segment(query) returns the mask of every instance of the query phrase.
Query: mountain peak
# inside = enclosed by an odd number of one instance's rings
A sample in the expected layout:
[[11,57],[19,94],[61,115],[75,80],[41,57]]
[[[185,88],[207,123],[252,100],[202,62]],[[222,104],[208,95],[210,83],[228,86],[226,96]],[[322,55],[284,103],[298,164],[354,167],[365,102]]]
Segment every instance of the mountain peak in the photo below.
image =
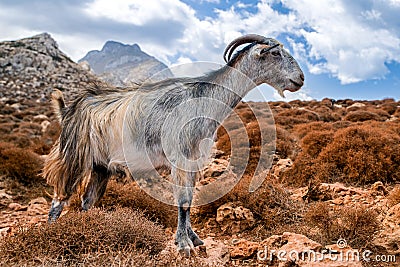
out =
[[110,40],[106,42],[100,51],[96,50],[88,52],[86,56],[78,62],[86,61],[88,62],[92,70],[106,81],[118,86],[123,86],[130,85],[131,82],[137,82],[148,78],[161,71],[165,70],[163,78],[171,77],[172,73],[168,69],[166,65],[141,50],[138,44],[129,45]]
[[117,52],[121,50],[128,50],[125,52],[131,53],[135,53],[142,52],[140,48],[137,44],[130,45],[121,43],[116,41],[108,40],[104,45],[101,51],[106,53],[110,53]]

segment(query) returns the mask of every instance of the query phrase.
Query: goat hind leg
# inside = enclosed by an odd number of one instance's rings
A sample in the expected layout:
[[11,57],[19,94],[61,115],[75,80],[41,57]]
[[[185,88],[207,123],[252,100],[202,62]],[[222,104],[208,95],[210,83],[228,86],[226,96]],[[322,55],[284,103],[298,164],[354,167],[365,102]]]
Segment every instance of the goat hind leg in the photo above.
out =
[[82,196],[82,210],[86,211],[90,208],[103,196],[107,186],[108,180],[111,174],[107,168],[102,166],[97,165],[93,169],[91,176],[88,183]]

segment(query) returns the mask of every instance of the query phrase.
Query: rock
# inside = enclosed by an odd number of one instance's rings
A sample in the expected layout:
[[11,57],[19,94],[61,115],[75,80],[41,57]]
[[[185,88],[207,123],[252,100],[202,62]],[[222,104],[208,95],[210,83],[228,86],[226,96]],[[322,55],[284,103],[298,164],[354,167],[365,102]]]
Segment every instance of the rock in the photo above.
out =
[[273,169],[272,174],[274,177],[279,178],[283,172],[284,172],[292,167],[293,163],[294,162],[290,159],[279,159],[277,163],[274,165]]
[[205,243],[200,247],[200,249],[204,248],[207,256],[207,260],[206,258],[207,263],[214,266],[214,265],[221,264],[225,264],[230,260],[230,256],[228,247],[222,242],[220,241],[215,241],[212,237],[208,237],[202,241]]
[[228,161],[221,159],[216,159],[209,165],[208,165],[204,172],[204,174],[203,176],[205,179],[209,177],[217,177],[219,176],[227,169]]
[[24,206],[18,203],[10,203],[8,206],[8,208],[14,210],[14,211],[18,211],[27,210],[28,206]]
[[16,105],[12,106],[17,110],[23,110],[19,104],[28,99],[35,99],[39,103],[48,102],[48,96],[53,88],[64,88],[64,95],[67,101],[74,98],[76,94],[80,89],[85,87],[92,81],[101,81],[90,72],[84,69],[74,62],[59,49],[55,40],[48,33],[44,33],[35,36],[14,41],[8,41],[0,42],[0,55],[1,53],[0,66],[1,88],[0,97],[4,99],[12,99]]
[[300,252],[310,251],[311,250],[316,252],[320,252],[322,248],[322,245],[314,241],[303,235],[289,232],[285,232],[281,235],[274,235],[267,239],[261,242],[261,247],[263,248],[267,247],[270,251],[272,249],[277,250],[292,251],[292,250]]
[[45,198],[41,197],[34,199],[29,202],[28,209],[27,208],[28,215],[40,215],[47,214],[49,207]]
[[40,115],[36,115],[33,117],[33,121],[39,123],[43,121],[49,121],[49,120],[48,116],[47,116],[43,114],[38,114]]
[[78,63],[81,68],[86,71],[90,72],[91,70],[90,64],[86,61],[82,61]]
[[49,121],[45,120],[41,122],[41,124],[42,130],[41,128],[42,133],[46,132],[48,127],[51,123]]
[[2,237],[7,236],[10,232],[11,234],[11,227],[3,227],[5,228],[1,228],[0,231],[0,237]]
[[376,246],[385,248],[389,253],[394,254],[400,254],[400,245],[399,247],[400,241],[400,203],[387,210],[388,211],[382,223],[382,227],[383,229],[374,240],[373,242]]
[[29,203],[29,205],[38,204],[48,205],[47,204],[47,200],[43,197],[37,197],[39,198],[32,199]]
[[238,233],[250,227],[254,224],[254,218],[252,212],[248,209],[237,205],[239,204],[230,202],[221,206],[217,209],[217,213],[216,220],[219,225],[221,229],[224,233]]
[[382,195],[386,195],[388,192],[386,188],[381,181],[378,181],[373,184],[370,189],[369,192],[372,196]]
[[234,245],[230,247],[230,254],[231,258],[236,259],[247,259],[255,255],[257,252],[259,248],[259,243],[256,242],[252,242],[244,239],[240,239],[242,240],[237,241]]
[[390,229],[391,233],[392,232],[399,230],[400,230],[400,203],[389,209],[389,210],[387,213],[385,218],[382,224],[386,229]]
[[6,190],[7,189],[1,189],[0,192],[0,198],[3,198],[12,199],[12,196],[7,193]]
[[310,201],[324,201],[331,200],[333,199],[333,195],[332,190],[328,184],[322,183],[321,184],[311,185],[307,188],[307,192],[305,194],[302,198],[305,200]]
[[332,200],[332,203],[336,205],[343,205],[344,201],[343,198],[334,198],[336,199]]
[[302,188],[297,188],[291,191],[293,193],[290,196],[290,198],[296,201],[303,201],[308,191],[308,187],[300,187]]
[[366,105],[362,103],[357,102],[347,107],[347,109],[358,108],[365,107]]
[[21,104],[19,103],[15,103],[9,106],[13,108],[16,110],[20,110],[21,106]]

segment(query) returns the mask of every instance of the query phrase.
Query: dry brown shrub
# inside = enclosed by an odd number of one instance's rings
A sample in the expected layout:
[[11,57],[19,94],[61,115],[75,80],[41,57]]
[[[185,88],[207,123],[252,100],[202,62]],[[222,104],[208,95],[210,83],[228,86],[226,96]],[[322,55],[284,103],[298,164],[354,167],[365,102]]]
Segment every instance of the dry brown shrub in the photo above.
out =
[[89,254],[100,256],[114,255],[118,253],[122,254],[135,252],[142,252],[150,255],[159,253],[165,246],[167,239],[163,230],[160,226],[146,219],[141,212],[135,211],[125,208],[119,208],[114,211],[106,211],[98,209],[93,209],[86,212],[70,212],[61,218],[55,223],[23,228],[13,236],[6,237],[0,241],[0,256],[2,263],[8,265],[29,262],[39,264],[43,261],[57,263],[57,261],[63,262],[69,265],[79,264],[86,260]]
[[[158,222],[166,227],[175,227],[177,222],[176,223],[177,210],[175,206],[170,206],[155,199],[142,190],[135,182],[130,182],[126,184],[120,183],[113,179],[108,182],[106,191],[104,195],[96,205],[96,206],[106,210],[114,210],[118,207],[136,209],[140,210],[150,219]],[[72,199],[70,205],[73,210],[81,210],[81,201],[77,197]]]
[[332,122],[339,121],[341,118],[342,117],[338,114],[332,111],[332,109],[326,106],[322,106],[315,108],[313,111],[317,113],[320,121],[328,122]]
[[4,123],[0,123],[0,136],[7,135],[5,134],[10,134],[14,129],[18,127],[18,124],[14,122],[8,122]]
[[390,207],[394,206],[400,203],[400,185],[397,185],[390,191],[387,197],[387,203],[389,206]]
[[396,103],[394,102],[388,102],[390,103],[386,103],[382,104],[381,109],[388,113],[388,114],[393,115],[396,111],[398,108]]
[[378,181],[387,182],[394,182],[400,180],[400,137],[398,134],[375,127],[367,125],[354,126],[340,130],[335,134],[334,139],[320,154],[316,163],[321,168],[325,167],[328,172],[336,175],[333,177],[321,177],[321,180],[331,180],[347,182],[354,184],[366,184]]
[[0,114],[5,115],[9,115],[14,113],[15,111],[15,109],[13,107],[9,106],[5,106],[0,109]]
[[37,123],[27,122],[22,122],[21,124],[20,122],[19,128],[15,131],[18,132],[23,133],[27,133],[33,135],[41,135],[42,133],[42,127],[41,125]]
[[312,158],[317,158],[320,153],[327,145],[333,141],[334,131],[332,130],[325,130],[323,131],[310,131],[301,141],[301,147],[303,152],[307,154]]
[[59,137],[61,130],[60,124],[57,122],[51,122],[44,133],[42,135],[35,143],[33,146],[33,151],[38,154],[41,155],[45,155],[49,153],[53,145]]
[[386,120],[377,114],[376,113],[364,110],[358,110],[356,111],[352,111],[347,114],[344,118],[344,120],[350,121],[353,122],[360,122],[372,120],[378,121],[382,121]]
[[17,181],[21,182],[25,184],[34,183],[43,179],[39,175],[40,171],[43,166],[43,160],[36,154],[29,150],[18,148],[6,143],[0,143],[0,173],[4,174],[13,179]]
[[244,123],[248,123],[256,120],[255,113],[254,115],[253,111],[248,108],[244,108],[239,110],[238,109],[238,114],[240,118]]
[[378,181],[387,182],[395,182],[400,180],[400,136],[386,127],[380,127],[373,124],[369,125],[364,125],[358,125],[338,130],[334,136],[332,141],[325,146],[320,152],[316,159],[304,152],[298,155],[294,163],[293,168],[284,173],[284,180],[290,184],[300,186],[306,186],[310,181],[315,180],[323,182],[342,182],[355,185],[368,184]]
[[296,158],[293,164],[293,167],[282,174],[282,182],[291,186],[301,187],[302,186],[307,186],[311,182],[316,182],[316,177],[318,173],[317,169],[318,169],[315,162],[316,160],[307,154],[302,152],[296,157]]
[[294,134],[300,139],[301,139],[309,133],[309,132],[314,131],[322,131],[331,130],[333,129],[333,125],[331,123],[323,122],[310,122],[312,123],[301,124],[294,126],[293,131]]
[[24,134],[20,133],[13,133],[11,134],[6,134],[1,137],[1,141],[4,142],[11,143],[20,148],[28,148],[33,145],[33,140],[28,136]]
[[397,117],[398,119],[400,116],[400,109],[399,106],[393,114],[393,116]]
[[336,103],[343,106],[343,107],[347,107],[352,105],[356,102],[354,100],[350,99],[344,99],[340,100],[337,100]]
[[241,200],[245,207],[250,209],[255,217],[262,225],[266,235],[282,233],[286,231],[291,231],[296,225],[300,223],[305,208],[303,204],[290,198],[290,193],[279,183],[275,180],[268,178],[263,183],[259,189],[252,193],[244,191],[247,194],[243,196]]
[[291,100],[293,101],[288,102],[293,108],[306,107],[308,105],[308,101],[295,100]]
[[309,236],[315,240],[319,240],[324,245],[335,243],[337,240],[342,239],[346,240],[348,245],[349,245],[353,248],[360,248],[366,246],[372,240],[374,235],[379,229],[379,222],[377,219],[377,212],[371,209],[368,209],[362,206],[350,207],[337,207],[331,208],[327,202],[318,202],[311,206],[306,213],[304,218],[305,222],[319,230],[319,236]]
[[276,129],[276,154],[280,156],[280,158],[289,158],[294,159],[296,156],[299,149],[299,147],[297,143],[297,139],[289,132],[281,127],[277,126]]
[[353,123],[349,121],[336,121],[338,122],[334,122],[332,125],[333,129],[336,130],[349,127],[349,126],[353,125]]
[[391,115],[386,111],[382,109],[380,109],[376,107],[367,107],[366,111],[372,112],[378,115],[379,116],[381,121],[385,121],[391,117]]
[[319,121],[320,119],[319,115],[316,113],[312,111],[304,109],[300,109],[296,108],[294,109],[288,110],[281,112],[275,116],[275,122],[280,125],[290,128],[292,128],[294,125],[299,124],[306,123],[314,121]]

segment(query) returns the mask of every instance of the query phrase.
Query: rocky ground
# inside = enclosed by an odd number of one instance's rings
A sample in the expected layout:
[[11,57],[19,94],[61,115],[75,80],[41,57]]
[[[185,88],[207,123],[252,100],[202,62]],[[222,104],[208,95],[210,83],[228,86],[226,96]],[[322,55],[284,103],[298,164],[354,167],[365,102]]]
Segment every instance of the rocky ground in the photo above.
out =
[[[376,255],[382,255],[388,259],[393,260],[397,257],[396,261],[392,263],[382,262],[367,263],[354,259],[337,260],[338,255],[357,255],[368,249],[353,248],[345,243],[322,244],[302,234],[291,232],[286,232],[265,237],[257,235],[257,223],[252,212],[238,203],[229,202],[218,207],[215,215],[208,218],[207,224],[195,224],[195,229],[206,243],[196,250],[196,257],[208,266],[364,266],[395,266],[399,263],[400,251],[398,246],[400,234],[400,203],[389,208],[388,197],[391,189],[379,182],[377,182],[370,187],[360,187],[346,186],[340,183],[329,184],[323,182],[318,189],[318,196],[313,196],[324,200],[329,206],[352,207],[362,207],[379,211],[378,217],[381,227],[371,242],[381,253],[374,251],[370,257],[373,261]],[[24,199],[17,201],[20,197],[2,185],[0,192],[0,201],[5,208],[0,209],[0,236],[16,235],[21,227],[45,224],[50,202],[48,197],[38,197],[28,201]],[[291,198],[296,201],[306,204],[310,187],[301,187],[299,188],[287,188]],[[166,228],[166,233],[171,240],[160,254],[169,255],[176,255],[172,228]],[[283,255],[280,261],[277,254],[280,251],[294,251],[299,254],[292,255],[295,260],[291,263],[288,255]],[[215,163],[211,168],[217,170],[226,167]],[[194,216],[203,216],[198,209],[194,209]],[[308,255],[309,251],[314,251],[316,255]]]

